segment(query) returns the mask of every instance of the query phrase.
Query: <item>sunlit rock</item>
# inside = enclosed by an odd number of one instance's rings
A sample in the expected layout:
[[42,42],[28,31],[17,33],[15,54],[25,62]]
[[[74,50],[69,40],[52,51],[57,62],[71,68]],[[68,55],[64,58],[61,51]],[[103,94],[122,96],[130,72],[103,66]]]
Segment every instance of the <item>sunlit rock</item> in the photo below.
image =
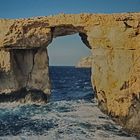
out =
[[79,14],[75,15],[69,14],[68,15],[62,14],[55,16],[12,20],[0,19],[0,50],[1,48],[0,57],[0,93],[12,93],[23,88],[30,91],[33,90],[40,90],[49,95],[50,88],[48,70],[48,56],[46,48],[52,41],[56,37],[79,33],[81,39],[92,52],[92,75],[91,79],[95,89],[99,105],[102,111],[103,111],[114,117],[119,123],[129,130],[140,135],[140,106],[139,108],[140,96],[140,13],[126,13],[122,14],[113,14],[109,15],[105,14]]
[[76,68],[91,68],[92,66],[92,56],[86,56],[88,57],[81,58],[79,62],[77,63]]

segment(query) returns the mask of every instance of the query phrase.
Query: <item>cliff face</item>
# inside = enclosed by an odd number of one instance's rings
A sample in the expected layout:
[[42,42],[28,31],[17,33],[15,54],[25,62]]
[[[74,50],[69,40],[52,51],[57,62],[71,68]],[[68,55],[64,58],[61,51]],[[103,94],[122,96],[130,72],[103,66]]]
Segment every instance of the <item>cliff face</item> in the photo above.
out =
[[81,58],[77,65],[75,66],[78,68],[91,68],[92,66],[92,56],[86,56],[88,57]]
[[10,93],[14,91],[17,91],[23,88],[28,91],[33,90],[40,90],[47,94],[49,94],[50,89],[48,71],[48,55],[46,49],[46,47],[55,37],[79,33],[81,39],[92,52],[92,83],[95,87],[100,109],[116,118],[127,129],[139,134],[140,132],[140,98],[139,100],[140,92],[140,13],[128,13],[126,14],[114,14],[110,15],[102,14],[87,14],[69,15],[61,14],[56,16],[42,17],[26,19],[9,20],[1,19],[0,22],[0,73],[0,93]]

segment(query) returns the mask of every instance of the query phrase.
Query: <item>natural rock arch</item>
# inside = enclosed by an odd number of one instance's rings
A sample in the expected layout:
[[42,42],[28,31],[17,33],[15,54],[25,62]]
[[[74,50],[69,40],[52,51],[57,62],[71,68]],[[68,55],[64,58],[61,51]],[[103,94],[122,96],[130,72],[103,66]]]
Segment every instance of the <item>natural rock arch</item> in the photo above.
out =
[[40,90],[47,94],[49,93],[50,87],[48,73],[48,57],[46,47],[51,42],[54,37],[76,33],[79,33],[83,41],[88,47],[92,49],[93,62],[92,63],[92,82],[95,86],[98,100],[100,108],[105,112],[112,115],[114,117],[118,117],[120,122],[128,129],[136,133],[140,133],[140,101],[139,97],[140,89],[140,40],[140,13],[128,13],[126,14],[114,14],[110,15],[100,14],[87,14],[69,15],[61,14],[56,16],[42,17],[27,19],[9,20],[1,19],[0,22],[0,68],[1,72],[0,87],[0,92],[3,93],[20,90],[21,88],[25,87],[29,90],[33,90],[35,89]]

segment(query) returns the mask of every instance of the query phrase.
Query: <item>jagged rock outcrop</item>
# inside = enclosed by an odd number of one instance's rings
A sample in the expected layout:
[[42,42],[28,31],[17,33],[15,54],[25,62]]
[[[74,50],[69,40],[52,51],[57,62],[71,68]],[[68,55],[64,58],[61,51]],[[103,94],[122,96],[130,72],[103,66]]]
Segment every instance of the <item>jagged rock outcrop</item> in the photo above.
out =
[[105,112],[116,118],[127,129],[135,133],[140,134],[140,110],[139,106],[140,100],[140,33],[140,13],[127,13],[125,14],[114,14],[110,15],[104,14],[79,14],[75,15],[69,14],[68,15],[62,14],[55,16],[41,17],[26,19],[9,20],[1,19],[0,22],[0,87],[0,93],[8,93],[19,90],[24,87],[27,90],[40,90],[47,94],[49,93],[50,88],[48,70],[48,55],[46,49],[47,45],[50,44],[55,37],[79,33],[81,39],[92,51],[92,84],[94,85],[100,108]]
[[76,64],[76,68],[91,68],[92,66],[92,56],[86,56],[88,57],[81,58],[77,65]]

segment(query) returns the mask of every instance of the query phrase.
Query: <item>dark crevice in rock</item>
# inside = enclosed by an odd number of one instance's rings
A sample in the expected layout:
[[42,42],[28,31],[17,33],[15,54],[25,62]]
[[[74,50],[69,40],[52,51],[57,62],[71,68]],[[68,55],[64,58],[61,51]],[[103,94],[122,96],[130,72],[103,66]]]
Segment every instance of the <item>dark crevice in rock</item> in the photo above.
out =
[[88,36],[84,33],[79,33],[79,37],[80,36],[82,41],[87,47],[91,49],[92,48],[89,43],[88,38],[87,40]]
[[33,52],[32,63],[32,67],[30,72],[28,73],[26,85],[26,89],[28,89],[28,84],[31,78],[33,70],[35,63],[35,59],[34,61],[35,55],[37,52],[36,48]]
[[125,26],[125,30],[124,30],[125,32],[128,28],[132,28],[132,26],[128,25],[129,24],[125,21],[123,22]]
[[[13,63],[12,61],[13,61],[14,58],[14,62],[16,66],[20,71],[22,75],[24,73],[21,66],[21,62],[19,62],[18,58],[15,52],[16,50],[10,50],[12,56],[11,56],[11,62],[12,62],[11,64]],[[23,59],[25,59],[23,58]],[[24,56],[23,57],[24,57]]]
[[126,28],[131,28],[133,27],[127,24],[129,23],[126,22],[124,22]]
[[119,89],[122,90],[129,88],[130,84],[129,86],[129,81],[125,81],[121,88]]

